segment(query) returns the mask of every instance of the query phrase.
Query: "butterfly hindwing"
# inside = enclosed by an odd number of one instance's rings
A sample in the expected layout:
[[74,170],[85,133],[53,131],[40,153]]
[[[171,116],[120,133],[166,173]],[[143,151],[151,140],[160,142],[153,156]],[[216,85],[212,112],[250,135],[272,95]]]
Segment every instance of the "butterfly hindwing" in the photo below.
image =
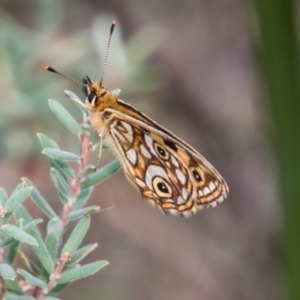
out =
[[109,132],[113,145],[117,149],[117,153],[121,158],[127,176],[134,185],[138,187],[142,195],[151,202],[159,206],[165,212],[177,215],[189,216],[204,208],[215,206],[225,198],[227,194],[227,186],[222,178],[209,163],[194,150],[190,147],[185,147],[182,141],[178,142],[178,138],[166,133],[164,129],[160,131],[155,122],[151,127],[151,119],[147,118],[147,123],[142,123],[123,116],[116,112],[110,119]]

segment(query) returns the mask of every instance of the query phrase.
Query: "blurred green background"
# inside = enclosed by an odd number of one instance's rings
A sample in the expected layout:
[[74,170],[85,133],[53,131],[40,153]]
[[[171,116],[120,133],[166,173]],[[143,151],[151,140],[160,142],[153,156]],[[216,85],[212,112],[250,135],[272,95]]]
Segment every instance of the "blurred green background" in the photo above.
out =
[[[224,176],[230,187],[229,199],[215,209],[204,211],[189,220],[165,216],[146,204],[120,173],[98,187],[90,200],[104,208],[99,214],[92,216],[92,224],[86,243],[99,242],[99,248],[89,259],[107,259],[111,264],[96,275],[73,284],[61,294],[62,299],[151,299],[231,300],[300,299],[300,200],[300,131],[298,78],[297,39],[295,27],[296,3],[289,1],[188,0],[184,1],[133,0],[129,1],[16,1],[0,0],[0,184],[10,193],[23,176],[29,177],[54,207],[59,204],[50,181],[47,160],[42,154],[36,133],[42,132],[58,142],[63,150],[74,151],[75,140],[50,112],[47,99],[57,99],[81,121],[81,115],[63,93],[63,89],[69,89],[80,95],[80,86],[43,70],[44,65],[49,65],[76,79],[89,75],[94,80],[100,79],[104,53],[111,21],[116,19],[117,25],[112,41],[104,84],[109,89],[120,88],[122,98],[168,128],[200,151]],[[39,217],[39,210],[28,201],[28,205],[34,217]],[[105,151],[102,164],[113,159],[110,151]]]

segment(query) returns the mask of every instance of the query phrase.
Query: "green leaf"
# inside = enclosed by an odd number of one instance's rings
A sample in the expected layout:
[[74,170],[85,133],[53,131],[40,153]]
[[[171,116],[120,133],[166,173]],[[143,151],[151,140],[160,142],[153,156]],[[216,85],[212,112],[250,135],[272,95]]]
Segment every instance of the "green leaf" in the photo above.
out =
[[27,184],[25,185],[29,186],[33,188],[31,195],[31,198],[34,203],[41,209],[48,218],[58,218],[58,217],[52,208],[48,203],[42,196],[37,189],[30,180],[26,178],[22,178],[22,180]]
[[[28,223],[21,228],[23,230],[28,233],[30,231],[38,224],[44,221],[41,219],[37,219]],[[14,242],[15,240],[15,238],[11,236],[9,236],[2,241],[1,246],[3,247],[8,245]]]
[[67,176],[68,178],[73,179],[77,176],[76,175],[74,171],[70,166],[69,164],[64,161],[54,159],[50,159],[51,167],[53,167],[59,171],[61,173]]
[[61,252],[61,256],[62,256],[66,253],[68,253],[73,254],[73,253],[78,247],[81,243],[87,232],[90,225],[90,217],[91,216],[87,215],[80,220],[74,229],[63,248]]
[[77,135],[80,129],[80,126],[70,113],[57,101],[53,100],[49,99],[51,100],[48,100],[50,108],[64,126],[72,132],[73,133]]
[[16,275],[15,271],[9,264],[3,263],[1,264],[0,265],[0,276],[5,280],[14,280],[14,279]]
[[89,207],[88,207],[74,211],[71,212],[67,219],[67,221],[72,221],[80,218],[88,214],[99,212],[100,208],[99,206],[91,206]]
[[16,220],[22,220],[23,223],[26,224],[33,221],[33,220],[32,216],[31,216],[26,208],[21,204],[14,210],[15,221]]
[[47,283],[46,283],[40,279],[36,277],[24,270],[20,268],[18,270],[17,268],[17,273],[23,276],[30,285],[37,286],[41,288],[45,288],[47,287]]
[[84,115],[86,115],[87,111],[87,109],[85,109],[81,104],[80,106],[80,102],[83,103],[79,97],[74,93],[68,90],[65,90],[64,92],[68,98],[72,101],[73,101],[83,114]]
[[48,250],[45,243],[44,242],[41,237],[35,229],[33,229],[32,234],[32,235],[38,242],[38,246],[33,246],[33,248],[38,257],[41,262],[43,266],[49,274],[52,274],[53,273],[55,268],[53,259]]
[[82,189],[85,189],[97,184],[103,181],[108,178],[121,169],[121,164],[119,160],[114,160],[114,161],[100,169],[94,173],[88,176],[83,182],[81,186]]
[[63,227],[61,221],[58,219],[53,219],[48,222],[47,229],[47,235],[45,241],[46,247],[48,248],[49,252],[52,257],[53,261],[55,261],[57,256],[58,249],[63,232]]
[[0,188],[0,205],[1,205],[3,206],[7,200],[7,198],[8,198],[5,190],[1,187]]
[[4,260],[7,264],[12,265],[18,253],[20,242],[15,240],[14,240],[8,248],[8,250],[6,252],[5,258]]
[[33,245],[38,245],[38,244],[37,240],[20,228],[10,224],[7,224],[2,227],[3,232],[4,232],[9,235],[10,235],[17,240],[21,242]]
[[71,152],[60,150],[52,148],[44,148],[42,152],[44,154],[52,158],[57,160],[75,162],[79,162],[80,158],[79,156]]
[[90,253],[94,251],[98,246],[98,244],[96,243],[92,244],[90,244],[76,250],[73,254],[73,256],[71,260],[67,262],[67,266],[77,264],[83,259]]
[[32,191],[32,188],[30,187],[26,187],[19,190],[10,197],[6,202],[4,206],[4,210],[5,209],[7,213],[11,212],[20,204],[26,199],[29,197]]
[[[59,160],[50,158],[50,160],[51,166],[57,169],[64,174],[70,178],[74,179],[75,177],[75,173],[73,169],[64,161]],[[43,148],[51,148],[58,149],[59,151],[60,148],[57,143],[49,138],[45,135],[41,133],[37,134],[37,135]]]
[[75,205],[73,207],[73,211],[80,209],[87,201],[92,193],[93,189],[93,187],[86,189],[80,191],[80,193],[76,200]]
[[37,135],[42,146],[42,148],[51,148],[60,149],[59,145],[53,140],[48,137],[44,134],[42,133],[38,133]]
[[[5,281],[7,291],[9,292],[5,293],[5,300],[10,299],[19,299],[17,298],[7,298],[7,294],[8,296],[9,294],[15,297],[18,297],[18,295],[24,295],[24,293],[19,285],[16,281],[8,280]],[[15,294],[10,294],[10,292],[13,293]]]
[[69,200],[72,199],[72,192],[70,187],[61,173],[57,172],[59,171],[51,167],[50,172],[50,176],[59,194],[61,200],[64,204],[68,203]]
[[5,293],[4,299],[7,300],[35,300],[35,298],[31,297],[32,296],[20,295],[16,295],[12,293],[6,292],[8,293]]
[[95,165],[90,164],[88,165],[83,169],[79,175],[81,177],[83,177],[91,173],[94,173],[96,169]]
[[71,269],[64,272],[63,272],[58,280],[58,283],[65,283],[72,282],[76,280],[90,276],[97,272],[104,267],[109,264],[107,261],[98,261],[80,267]]

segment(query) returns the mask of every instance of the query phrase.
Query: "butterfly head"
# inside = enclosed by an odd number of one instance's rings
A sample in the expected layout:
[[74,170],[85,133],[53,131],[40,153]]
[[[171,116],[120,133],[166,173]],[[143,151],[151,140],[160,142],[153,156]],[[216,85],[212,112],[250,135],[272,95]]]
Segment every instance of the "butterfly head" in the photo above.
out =
[[90,107],[91,110],[102,110],[103,106],[108,106],[111,104],[115,103],[117,100],[115,96],[108,90],[102,86],[99,82],[92,82],[90,78],[87,75],[83,80],[83,85],[82,89],[86,97],[86,105]]

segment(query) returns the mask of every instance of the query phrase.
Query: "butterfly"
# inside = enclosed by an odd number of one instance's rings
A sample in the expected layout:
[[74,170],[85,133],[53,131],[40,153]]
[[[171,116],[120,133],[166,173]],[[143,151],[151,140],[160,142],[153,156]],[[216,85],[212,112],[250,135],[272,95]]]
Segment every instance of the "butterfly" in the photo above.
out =
[[[166,214],[179,215],[183,217],[190,217],[200,210],[213,207],[227,198],[229,191],[228,185],[216,169],[200,154],[196,150],[159,124],[117,97],[114,93],[103,87],[102,83],[104,70],[100,82],[94,82],[87,76],[80,82],[66,76],[50,67],[44,67],[49,71],[59,74],[82,85],[86,98],[85,104],[79,103],[88,110],[90,123],[96,130],[102,142],[103,138],[121,161],[126,176],[129,180],[151,204],[159,208]],[[109,48],[111,36],[115,25],[113,21],[110,33],[107,50]]]

